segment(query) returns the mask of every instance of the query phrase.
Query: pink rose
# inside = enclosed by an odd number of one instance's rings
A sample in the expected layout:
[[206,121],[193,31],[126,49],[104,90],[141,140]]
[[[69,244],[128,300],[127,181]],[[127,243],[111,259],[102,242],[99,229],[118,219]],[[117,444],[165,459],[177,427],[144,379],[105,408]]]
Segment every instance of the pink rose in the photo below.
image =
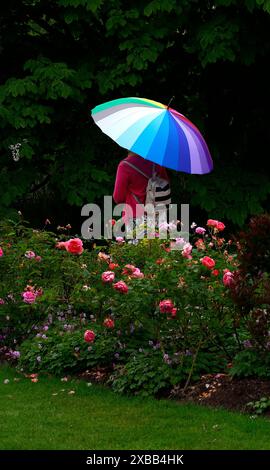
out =
[[228,287],[230,287],[234,281],[234,277],[233,273],[228,270],[228,271],[225,272],[223,276],[223,284]]
[[159,306],[160,312],[163,313],[172,313],[173,307],[174,309],[174,304],[171,299],[168,299],[160,301]]
[[22,293],[23,301],[26,303],[31,304],[35,302],[37,295],[35,292],[30,291],[26,291]]
[[125,242],[124,241],[124,238],[122,237],[116,237],[116,242],[121,243]]
[[128,287],[124,281],[120,281],[118,282],[113,285],[114,289],[115,289],[122,293],[127,293],[128,291]]
[[212,227],[216,227],[216,226],[218,222],[217,220],[212,219],[208,219],[207,224],[205,225]]
[[188,259],[190,259],[193,257],[191,256],[192,248],[193,248],[191,244],[190,243],[186,243],[183,247],[182,254],[182,256]]
[[40,288],[38,289],[34,292],[37,298],[38,297],[39,297],[43,295],[43,290],[44,289]]
[[130,275],[137,269],[134,265],[128,264],[123,268],[122,274],[126,275]]
[[39,262],[40,262],[42,258],[41,259],[41,255],[40,257],[39,255],[35,257],[35,260]]
[[61,249],[67,249],[67,243],[69,242],[59,242],[56,244],[56,248]]
[[94,341],[95,340],[95,336],[96,336],[93,330],[86,330],[84,334],[84,339],[86,342],[90,342],[90,343]]
[[105,327],[113,329],[111,328],[114,328],[115,324],[113,319],[111,318],[106,318],[103,323]]
[[205,234],[206,230],[206,229],[202,227],[198,227],[195,229],[195,233],[201,235]]
[[215,261],[211,258],[207,256],[206,256],[201,259],[202,264],[206,267],[206,268],[211,269],[215,266]]
[[98,260],[100,261],[104,261],[108,263],[110,262],[110,256],[103,252],[99,252],[98,255]]
[[144,278],[144,274],[141,272],[139,268],[135,268],[135,269],[131,275],[132,278]]
[[29,250],[30,251],[26,251],[25,253],[25,257],[29,259],[37,257],[36,256],[34,252]]
[[6,304],[5,303],[4,299],[0,298],[0,305]]
[[111,271],[107,271],[102,273],[102,281],[106,283],[110,283],[114,281],[115,275],[115,273]]
[[175,244],[178,245],[184,245],[185,243],[185,239],[182,237],[177,237],[175,240]]
[[80,254],[84,251],[83,247],[83,243],[81,239],[77,238],[72,239],[68,240],[66,247],[66,248],[69,253],[76,254]]
[[4,253],[2,248],[0,246],[0,257],[2,257]]

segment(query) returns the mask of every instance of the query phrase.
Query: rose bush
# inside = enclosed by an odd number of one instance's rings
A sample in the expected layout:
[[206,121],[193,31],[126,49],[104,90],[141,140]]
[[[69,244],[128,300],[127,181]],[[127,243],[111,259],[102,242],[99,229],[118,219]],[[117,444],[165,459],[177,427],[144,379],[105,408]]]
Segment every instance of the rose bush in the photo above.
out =
[[[22,223],[2,223],[0,239],[1,252],[0,291],[0,346],[2,355],[19,361],[19,365],[32,371],[45,370],[60,374],[64,372],[83,371],[86,367],[106,365],[112,372],[111,380],[117,389],[140,392],[140,382],[144,393],[154,393],[181,383],[185,386],[204,372],[222,372],[244,346],[249,334],[244,318],[240,316],[231,293],[235,274],[239,267],[235,243],[220,236],[226,228],[222,222],[209,219],[206,228],[193,226],[189,244],[179,238],[174,240],[144,239],[135,244],[128,243],[121,239],[98,248],[89,242],[84,242],[77,237],[72,238],[42,230],[32,230]],[[156,372],[157,377],[154,388],[150,384],[149,379]],[[145,369],[149,370],[149,376],[146,382],[143,378]],[[176,244],[181,249],[173,250]],[[151,364],[154,357],[154,371]]]

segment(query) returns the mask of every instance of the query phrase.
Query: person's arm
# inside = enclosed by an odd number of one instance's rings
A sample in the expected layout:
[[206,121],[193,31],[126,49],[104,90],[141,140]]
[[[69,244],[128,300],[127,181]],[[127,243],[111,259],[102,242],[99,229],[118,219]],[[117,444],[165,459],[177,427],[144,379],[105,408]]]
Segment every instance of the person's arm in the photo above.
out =
[[128,186],[128,169],[127,165],[120,163],[118,166],[115,183],[113,195],[113,198],[116,204],[123,203],[126,201],[127,190]]

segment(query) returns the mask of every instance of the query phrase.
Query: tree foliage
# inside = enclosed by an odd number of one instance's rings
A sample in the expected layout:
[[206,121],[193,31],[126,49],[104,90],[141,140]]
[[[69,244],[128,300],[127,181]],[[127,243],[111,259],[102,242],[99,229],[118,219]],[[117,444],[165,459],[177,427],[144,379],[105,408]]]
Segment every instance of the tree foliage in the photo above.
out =
[[126,0],[51,0],[13,0],[2,5],[0,15],[0,55],[1,61],[0,84],[0,128],[1,182],[0,201],[1,213],[10,212],[11,208],[23,209],[30,206],[29,201],[39,201],[36,206],[42,213],[41,205],[47,202],[46,215],[53,215],[55,208],[79,206],[86,202],[98,201],[103,194],[109,194],[112,190],[116,165],[123,152],[97,129],[90,118],[90,109],[104,101],[124,96],[143,96],[166,103],[175,94],[174,107],[194,121],[203,132],[213,156],[215,167],[213,174],[199,177],[174,174],[173,178],[176,201],[193,203],[215,217],[224,217],[232,222],[242,224],[250,214],[261,212],[269,202],[270,186],[265,174],[266,163],[265,150],[270,143],[267,120],[267,107],[269,75],[267,68],[269,53],[270,0],[215,0],[203,2],[196,0]]

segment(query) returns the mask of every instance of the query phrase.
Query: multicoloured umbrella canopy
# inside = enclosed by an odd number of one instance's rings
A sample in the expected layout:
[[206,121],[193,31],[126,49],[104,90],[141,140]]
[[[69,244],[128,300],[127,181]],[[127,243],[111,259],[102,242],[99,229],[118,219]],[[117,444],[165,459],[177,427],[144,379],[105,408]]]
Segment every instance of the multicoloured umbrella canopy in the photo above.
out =
[[95,107],[92,111],[92,117],[101,130],[122,147],[140,155],[146,159],[165,167],[188,173],[197,174],[209,173],[213,168],[213,162],[206,143],[196,126],[183,115],[173,109],[158,102],[143,98],[131,97],[110,101]]

